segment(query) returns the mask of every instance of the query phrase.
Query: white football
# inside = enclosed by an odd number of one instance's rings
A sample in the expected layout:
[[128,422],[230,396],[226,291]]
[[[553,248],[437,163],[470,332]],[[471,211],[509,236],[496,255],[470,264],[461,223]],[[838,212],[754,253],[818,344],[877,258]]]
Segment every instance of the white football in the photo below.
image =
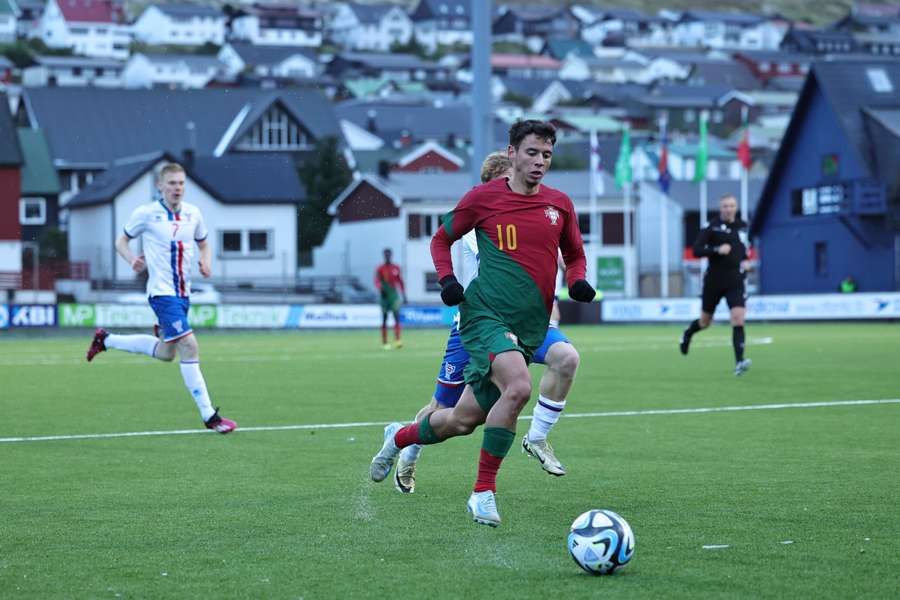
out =
[[570,528],[567,545],[570,553],[577,564],[587,572],[595,575],[610,574],[627,565],[632,559],[635,549],[635,537],[629,524],[618,514],[609,510],[590,510],[577,517]]

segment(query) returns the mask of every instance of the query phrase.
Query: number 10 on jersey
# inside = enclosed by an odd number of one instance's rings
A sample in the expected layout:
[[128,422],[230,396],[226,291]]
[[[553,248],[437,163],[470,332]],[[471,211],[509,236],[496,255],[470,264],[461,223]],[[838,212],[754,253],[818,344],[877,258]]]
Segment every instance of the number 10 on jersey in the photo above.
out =
[[497,230],[498,248],[502,251],[513,251],[517,249],[517,230],[515,224],[509,224],[504,227],[502,224],[497,224]]

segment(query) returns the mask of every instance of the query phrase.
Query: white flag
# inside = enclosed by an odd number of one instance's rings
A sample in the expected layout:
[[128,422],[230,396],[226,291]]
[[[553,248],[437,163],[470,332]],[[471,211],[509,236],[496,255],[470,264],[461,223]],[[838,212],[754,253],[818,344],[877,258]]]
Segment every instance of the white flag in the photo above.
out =
[[602,196],[605,192],[604,179],[602,175],[602,160],[600,154],[598,145],[597,134],[595,130],[591,130],[590,135],[590,170],[591,184],[592,188],[598,196]]

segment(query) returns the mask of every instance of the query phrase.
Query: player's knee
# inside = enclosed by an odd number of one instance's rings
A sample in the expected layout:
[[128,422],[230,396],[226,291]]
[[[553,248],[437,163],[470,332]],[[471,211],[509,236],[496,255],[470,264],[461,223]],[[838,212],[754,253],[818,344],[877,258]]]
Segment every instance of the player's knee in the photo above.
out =
[[525,406],[529,400],[532,392],[532,386],[530,377],[524,377],[510,382],[504,391],[504,394],[509,401],[520,408]]
[[182,360],[199,360],[199,347],[194,335],[190,334],[179,340],[177,344],[178,352]]
[[174,344],[161,343],[157,346],[154,357],[163,362],[173,362],[176,352]]
[[566,350],[562,352],[555,367],[561,376],[572,379],[574,377],[580,363],[580,357],[576,349],[569,344],[564,344]]

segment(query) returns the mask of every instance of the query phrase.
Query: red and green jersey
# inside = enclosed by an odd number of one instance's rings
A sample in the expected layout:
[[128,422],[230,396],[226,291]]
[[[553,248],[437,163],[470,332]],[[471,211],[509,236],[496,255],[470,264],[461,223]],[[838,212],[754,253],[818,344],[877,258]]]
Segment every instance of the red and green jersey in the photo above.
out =
[[385,263],[376,268],[375,279],[375,286],[380,292],[382,298],[387,298],[394,299],[398,297],[398,292],[405,293],[400,267],[392,263]]
[[511,191],[505,178],[500,178],[474,188],[464,196],[456,208],[443,218],[443,224],[432,240],[431,249],[439,280],[453,273],[450,248],[453,242],[471,230],[475,229],[478,245],[479,275],[466,290],[466,303],[461,307],[464,319],[466,310],[488,311],[508,326],[524,345],[538,347],[543,342],[554,298],[558,254],[561,249],[566,266],[566,277],[569,284],[585,277],[586,264],[576,211],[570,198],[558,190],[542,185],[536,195],[524,195]]

